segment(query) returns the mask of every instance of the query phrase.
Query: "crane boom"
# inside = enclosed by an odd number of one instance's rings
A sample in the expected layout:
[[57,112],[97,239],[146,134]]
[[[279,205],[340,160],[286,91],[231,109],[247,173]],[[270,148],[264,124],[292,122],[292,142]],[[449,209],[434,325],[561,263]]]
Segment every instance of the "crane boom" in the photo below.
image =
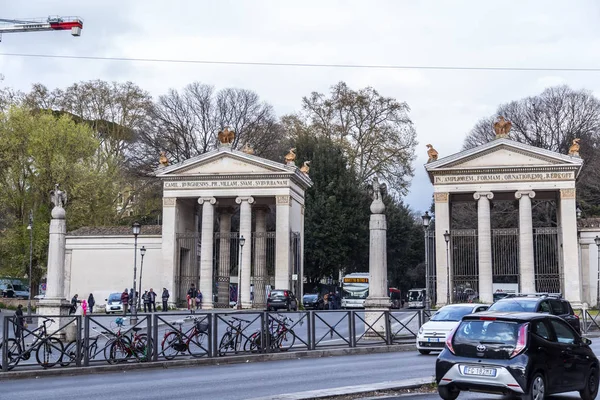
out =
[[0,34],[5,33],[31,32],[42,31],[50,31],[71,30],[71,34],[74,36],[80,36],[83,25],[83,20],[78,17],[71,17],[49,16],[51,17],[32,19],[28,18],[24,19],[0,19]]

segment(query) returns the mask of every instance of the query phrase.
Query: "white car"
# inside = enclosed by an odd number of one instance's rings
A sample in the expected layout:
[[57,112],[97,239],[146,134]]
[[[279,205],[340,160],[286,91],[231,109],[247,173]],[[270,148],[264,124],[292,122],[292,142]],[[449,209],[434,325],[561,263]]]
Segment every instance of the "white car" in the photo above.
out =
[[447,335],[458,326],[463,316],[473,313],[487,310],[490,305],[480,304],[468,303],[466,304],[453,304],[445,306],[432,315],[431,319],[420,327],[416,340],[416,346],[418,351],[422,354],[428,354],[432,351],[440,351],[444,348]]

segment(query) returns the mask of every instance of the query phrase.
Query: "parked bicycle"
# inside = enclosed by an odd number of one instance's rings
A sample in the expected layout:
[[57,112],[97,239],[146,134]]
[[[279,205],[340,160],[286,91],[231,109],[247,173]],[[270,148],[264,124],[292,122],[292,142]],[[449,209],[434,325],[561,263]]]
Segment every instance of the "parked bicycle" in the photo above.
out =
[[250,324],[251,322],[246,320],[235,317],[230,317],[232,318],[228,321],[228,325],[226,331],[221,339],[218,352],[219,356],[223,356],[232,350],[236,355],[239,352],[242,346],[243,333],[242,323]]
[[[124,362],[133,357],[138,361],[146,361],[150,360],[153,344],[152,340],[148,338],[147,334],[137,333],[144,328],[134,327],[125,333],[121,332],[124,322],[123,318],[117,318],[116,322],[117,326],[117,331],[114,336],[105,347],[105,359],[111,364],[115,364]],[[126,334],[131,331],[130,335]]]
[[[195,318],[190,316],[178,321],[174,321],[172,325],[178,325],[178,329],[166,331],[161,344],[161,353],[168,361],[176,357],[176,356],[187,352],[194,357],[200,357],[207,354],[207,350],[202,346],[206,339],[207,341],[209,324],[205,317],[197,317]],[[185,322],[193,319],[193,326],[183,333],[182,327]]]
[[24,328],[19,329],[19,333],[15,339],[11,338],[6,341],[7,351],[8,369],[11,370],[22,360],[29,360],[31,353],[35,351],[37,363],[44,368],[51,368],[62,360],[64,349],[63,343],[59,339],[48,334],[48,326],[55,322],[53,319],[46,318],[42,322],[41,326],[28,333],[34,336],[34,341],[26,349]]
[[[294,322],[291,318],[277,314],[279,318],[275,317],[270,317],[269,325],[266,339],[270,350],[287,351],[294,345],[296,337],[295,333],[291,327]],[[244,351],[259,352],[262,348],[262,341],[261,330],[255,332],[249,337],[244,346]]]
[[[101,351],[98,350],[98,341],[100,337],[105,338],[109,343],[112,339],[110,335],[113,333],[106,331],[98,331],[96,326],[90,327],[97,335],[93,338],[89,338],[88,349],[88,359],[91,360],[95,358]],[[61,363],[61,366],[65,367],[76,361],[77,357],[77,341],[71,341],[65,348],[63,356]],[[85,355],[85,346],[83,338],[80,344],[80,359],[82,363]]]

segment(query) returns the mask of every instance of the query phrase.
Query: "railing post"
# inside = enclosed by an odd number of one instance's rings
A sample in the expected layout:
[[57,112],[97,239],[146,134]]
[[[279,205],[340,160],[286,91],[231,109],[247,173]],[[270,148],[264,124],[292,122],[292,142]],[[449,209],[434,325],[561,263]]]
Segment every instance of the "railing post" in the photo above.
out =
[[[356,342],[355,327],[356,329],[355,320],[355,311],[349,310],[351,311],[346,311],[348,312],[349,322],[349,339],[350,347],[356,347]],[[365,319],[366,321],[366,317],[365,315]]]
[[217,341],[218,335],[218,322],[219,320],[218,313],[213,313],[213,318],[211,322],[211,329],[210,333],[211,337],[211,342],[210,346],[212,355],[210,356],[213,357],[217,357],[218,355]]
[[316,336],[315,329],[316,331],[315,321],[316,323],[315,315],[316,311],[310,311],[309,318],[311,322],[311,328],[310,332],[311,340],[310,342],[311,346],[310,350],[315,350],[316,348]]
[[264,310],[261,314],[260,335],[260,345],[259,352],[261,353],[265,353],[267,348],[266,346],[266,342],[268,334],[268,327],[269,323],[268,316],[268,312]]
[[384,311],[385,324],[386,334],[386,341],[387,345],[392,345],[393,343],[392,329],[391,326],[392,326],[391,321],[391,311],[387,310],[388,311]]
[[[77,367],[81,367],[81,351],[85,348],[84,353],[87,353],[87,347],[84,348],[82,345],[82,337],[81,333],[82,329],[82,322],[85,317],[81,315],[76,315],[75,320],[70,323],[75,323],[76,331],[76,337],[75,339],[76,349],[75,353],[76,357],[75,364]],[[64,352],[62,357],[66,357],[65,356]],[[68,357],[70,355],[66,355]]]
[[8,322],[9,317],[8,316],[4,316],[3,332],[2,345],[2,369],[4,372],[8,371],[8,352],[7,348],[8,332],[8,326],[9,320]]
[[588,314],[587,310],[583,309],[585,310],[582,310],[583,322],[583,333],[586,334],[587,334],[588,328],[587,318]]
[[159,314],[154,313],[152,316],[153,321],[152,326],[153,330],[152,328],[153,333],[152,334],[153,342],[152,361],[158,361],[158,332],[159,318]]
[[307,348],[308,350],[312,350],[312,344],[311,346],[312,341],[311,332],[311,327],[312,325],[310,315],[313,312],[308,310],[304,312],[306,313],[307,326],[307,344],[308,344]]
[[[83,322],[83,346],[84,351],[83,364],[85,367],[89,366],[90,357],[89,350],[89,344],[90,322],[90,317],[86,316],[85,315]],[[78,348],[79,346],[79,340],[78,342]],[[78,356],[79,360],[80,356]]]

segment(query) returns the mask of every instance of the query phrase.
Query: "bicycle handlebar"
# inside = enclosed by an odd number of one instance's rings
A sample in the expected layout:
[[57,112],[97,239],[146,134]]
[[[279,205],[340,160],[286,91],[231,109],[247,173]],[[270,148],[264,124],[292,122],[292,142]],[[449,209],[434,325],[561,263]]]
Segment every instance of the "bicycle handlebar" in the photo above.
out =
[[241,322],[250,323],[251,323],[250,321],[235,317],[232,316],[231,319],[236,320]]

